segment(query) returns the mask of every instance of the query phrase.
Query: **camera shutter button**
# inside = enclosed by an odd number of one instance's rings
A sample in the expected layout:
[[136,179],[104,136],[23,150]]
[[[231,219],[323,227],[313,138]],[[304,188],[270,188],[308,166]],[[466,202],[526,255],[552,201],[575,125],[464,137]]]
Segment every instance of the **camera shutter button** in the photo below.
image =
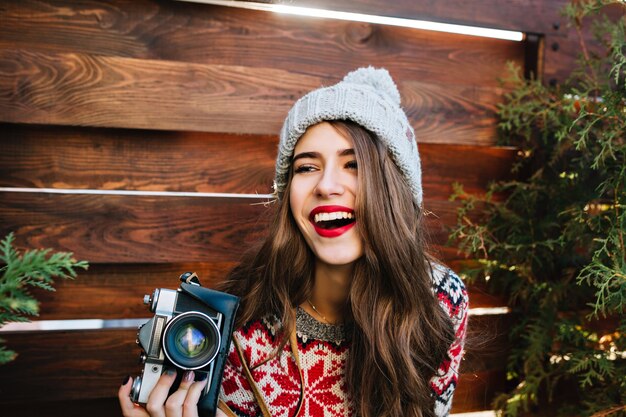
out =
[[151,304],[152,300],[151,301],[151,296],[149,294],[145,294],[143,299],[143,303],[147,305],[150,304]]

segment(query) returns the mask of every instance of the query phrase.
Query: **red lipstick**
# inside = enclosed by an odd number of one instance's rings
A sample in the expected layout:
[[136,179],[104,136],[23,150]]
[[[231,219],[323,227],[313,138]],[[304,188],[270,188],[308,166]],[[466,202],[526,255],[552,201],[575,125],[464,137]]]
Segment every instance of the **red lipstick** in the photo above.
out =
[[328,205],[326,206],[319,206],[314,208],[309,215],[309,219],[317,234],[326,238],[334,238],[342,235],[352,228],[356,223],[356,219],[343,226],[334,228],[321,228],[315,221],[315,215],[319,213],[347,212],[353,215],[355,210],[344,206]]

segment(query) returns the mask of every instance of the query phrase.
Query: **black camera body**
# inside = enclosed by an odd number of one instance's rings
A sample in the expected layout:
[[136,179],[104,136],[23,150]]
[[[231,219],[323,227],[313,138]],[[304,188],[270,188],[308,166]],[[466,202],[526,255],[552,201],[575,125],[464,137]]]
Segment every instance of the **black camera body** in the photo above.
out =
[[[181,286],[176,290],[162,288],[154,290],[152,296],[145,295],[144,302],[156,315],[140,327],[137,334],[137,342],[143,350],[140,357],[144,367],[141,375],[134,380],[130,395],[132,401],[141,404],[147,403],[149,395],[166,367],[173,367],[183,370],[193,370],[197,380],[206,375],[208,382],[198,403],[199,415],[203,417],[215,416],[223,371],[230,345],[236,311],[239,304],[239,297],[202,287],[195,273],[188,272],[181,275]],[[183,372],[179,372],[171,392],[177,389]]]

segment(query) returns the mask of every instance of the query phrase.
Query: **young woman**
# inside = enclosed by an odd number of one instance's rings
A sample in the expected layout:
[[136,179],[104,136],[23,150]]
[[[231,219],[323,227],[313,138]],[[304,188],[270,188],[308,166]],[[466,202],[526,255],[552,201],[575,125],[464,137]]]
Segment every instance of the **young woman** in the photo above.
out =
[[[463,350],[468,305],[467,292],[458,276],[428,256],[424,234],[420,161],[413,129],[400,105],[400,95],[387,70],[370,68],[357,69],[336,85],[312,91],[293,105],[281,132],[275,182],[277,201],[276,212],[267,239],[234,270],[221,289],[241,297],[236,329],[221,388],[220,415],[251,416],[446,416],[449,412]],[[193,382],[193,374],[183,381],[179,390],[167,398],[167,391],[175,376],[164,374],[151,396],[147,408],[151,416],[197,416],[196,404],[205,382]],[[143,408],[134,407],[128,398],[131,383],[128,379],[119,392],[125,417],[148,415]]]

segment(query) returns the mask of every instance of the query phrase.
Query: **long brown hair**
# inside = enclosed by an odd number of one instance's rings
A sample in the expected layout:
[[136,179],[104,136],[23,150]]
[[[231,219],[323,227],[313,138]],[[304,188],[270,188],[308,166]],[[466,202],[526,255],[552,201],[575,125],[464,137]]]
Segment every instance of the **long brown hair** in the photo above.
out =
[[[374,135],[355,123],[344,121],[331,121],[332,126],[340,133],[352,139],[358,166],[358,190],[355,206],[358,229],[364,243],[364,254],[356,263],[348,302],[353,322],[351,344],[346,371],[348,388],[359,415],[363,417],[394,416],[434,417],[434,399],[429,382],[437,371],[454,339],[453,325],[449,317],[439,305],[433,291],[429,256],[426,251],[421,209],[413,200],[412,193],[385,147]],[[293,323],[292,309],[310,297],[314,283],[314,256],[301,234],[291,214],[288,183],[283,199],[277,203],[267,238],[234,269],[221,289],[242,297],[236,326],[273,313],[282,319],[283,329],[292,329]],[[282,344],[289,336],[283,333]]]

